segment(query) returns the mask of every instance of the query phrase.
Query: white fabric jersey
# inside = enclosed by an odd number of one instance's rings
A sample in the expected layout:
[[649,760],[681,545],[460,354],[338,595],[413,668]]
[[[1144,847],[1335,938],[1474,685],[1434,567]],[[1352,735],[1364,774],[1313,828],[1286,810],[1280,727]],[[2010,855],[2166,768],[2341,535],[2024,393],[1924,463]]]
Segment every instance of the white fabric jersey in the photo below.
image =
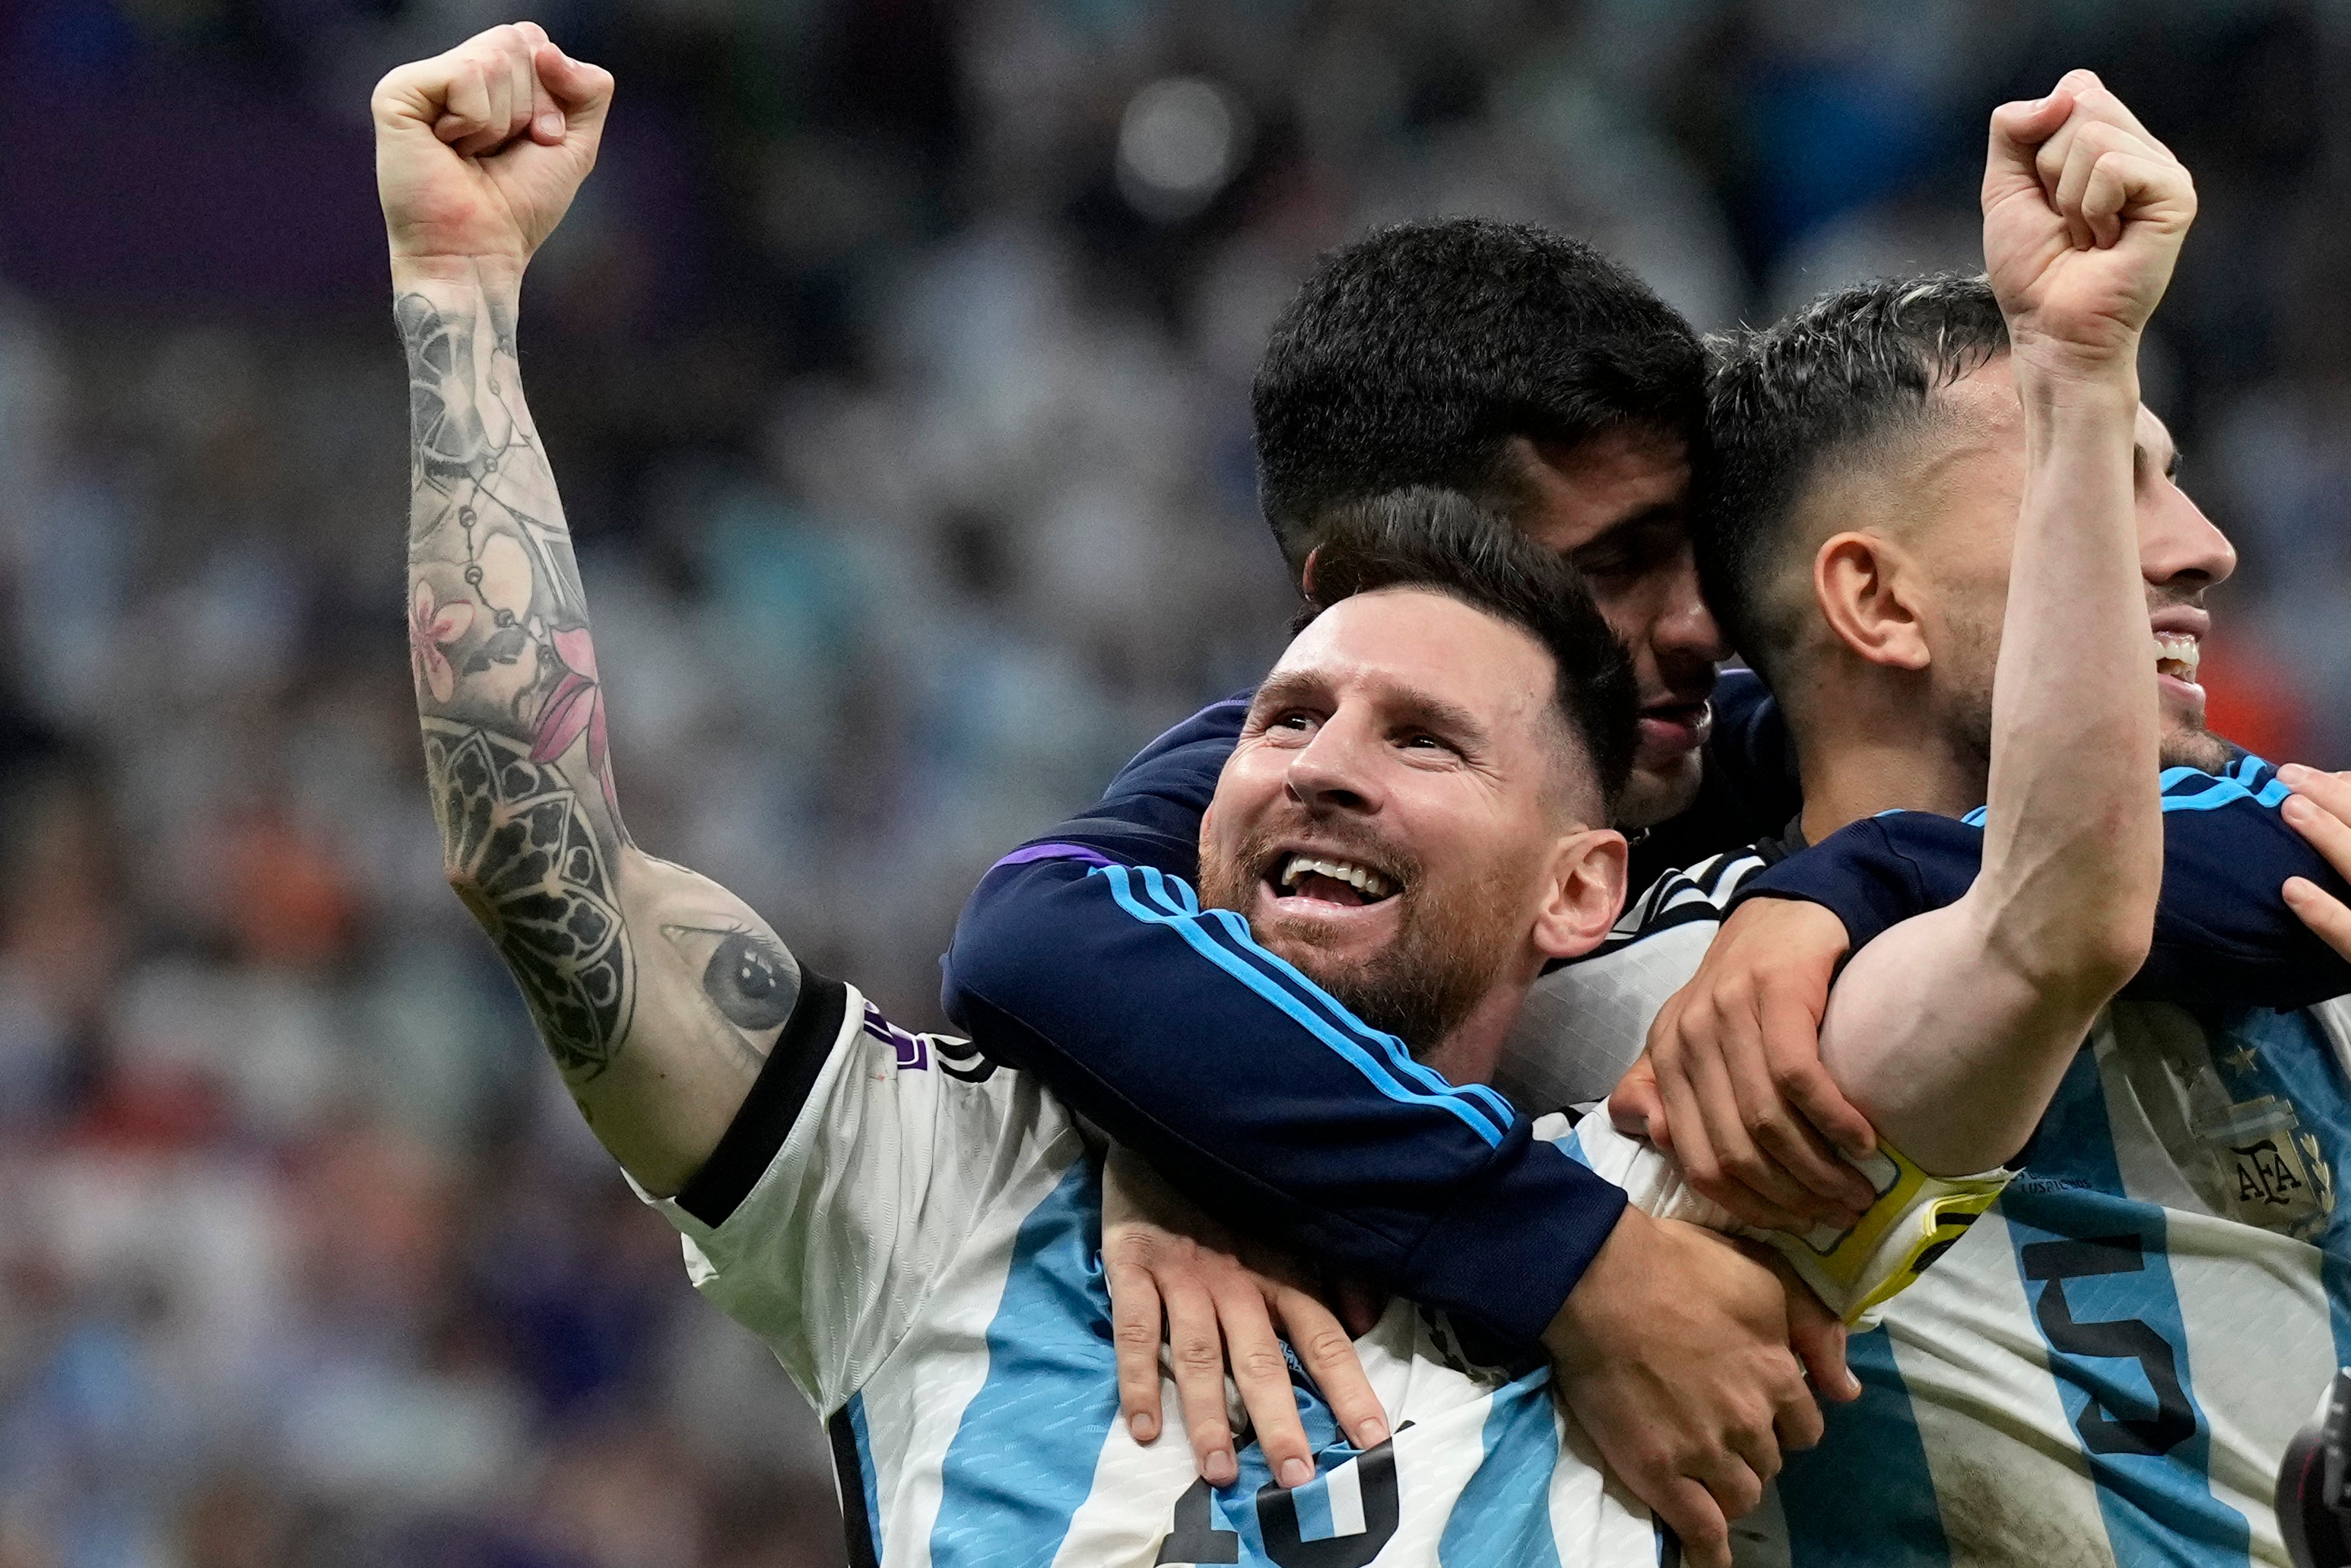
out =
[[[2099,1018],[2001,1199],[1919,1281],[1886,1306],[1882,1329],[1851,1340],[1850,1360],[1866,1392],[1855,1406],[1829,1407],[1826,1440],[1789,1460],[1766,1506],[1734,1528],[1742,1568],[2180,1564],[2204,1568],[2285,1562],[2270,1499],[2283,1448],[2337,1363],[2351,1363],[2350,1246],[2330,1175],[2351,1144],[2344,1003],[2290,1013],[2118,1002]],[[1694,969],[1730,894],[1764,862],[1736,853],[1661,880],[1592,959],[1545,977],[1555,1009],[1578,1014],[1583,996],[1626,1013],[1629,1048],[1636,1051],[1649,1018]],[[1515,1082],[1561,1074],[1522,1059],[1540,1045],[1520,1038]]]
[[1164,1390],[1169,1429],[1145,1448],[1119,1423],[1110,1311],[1100,1260],[1100,1160],[1066,1110],[1032,1078],[987,1063],[962,1042],[898,1030],[852,990],[827,1058],[766,1170],[715,1228],[672,1201],[656,1204],[683,1233],[695,1286],[762,1338],[831,1427],[853,1563],[901,1568],[1155,1568],[1155,1564],[1232,1563],[1292,1568],[1629,1568],[1659,1563],[1659,1539],[1646,1510],[1605,1475],[1580,1430],[1556,1414],[1541,1368],[1519,1376],[1471,1364],[1439,1321],[1399,1302],[1356,1347],[1396,1432],[1390,1443],[1360,1454],[1338,1434],[1327,1405],[1301,1379],[1298,1398],[1320,1473],[1304,1488],[1276,1487],[1256,1446],[1243,1443],[1237,1482],[1215,1490],[1196,1479],[1172,1382]]

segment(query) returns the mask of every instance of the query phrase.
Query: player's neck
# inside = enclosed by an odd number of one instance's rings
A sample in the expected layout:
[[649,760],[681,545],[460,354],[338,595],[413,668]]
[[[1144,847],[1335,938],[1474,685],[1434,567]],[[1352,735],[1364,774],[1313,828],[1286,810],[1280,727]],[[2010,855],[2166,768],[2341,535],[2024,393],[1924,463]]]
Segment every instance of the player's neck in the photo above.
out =
[[1958,817],[1983,803],[1986,783],[1984,763],[1972,748],[1953,743],[1934,714],[1915,703],[1835,700],[1814,705],[1819,722],[1801,726],[1797,744],[1804,807],[1801,823],[1805,841],[1815,843],[1851,822],[1891,810],[1920,810]]
[[1524,984],[1510,978],[1496,982],[1480,1003],[1436,1048],[1416,1053],[1420,1061],[1455,1083],[1489,1083],[1493,1080],[1512,1027],[1523,1008],[1532,977]]

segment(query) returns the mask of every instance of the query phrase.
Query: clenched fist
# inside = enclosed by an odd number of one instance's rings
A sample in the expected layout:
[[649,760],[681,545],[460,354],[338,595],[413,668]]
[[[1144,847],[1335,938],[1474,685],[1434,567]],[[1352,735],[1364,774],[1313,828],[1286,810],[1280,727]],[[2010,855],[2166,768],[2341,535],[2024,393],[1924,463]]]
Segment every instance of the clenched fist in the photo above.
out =
[[2081,69],[2068,74],[2049,96],[2036,102],[2004,104],[1993,112],[1982,198],[1987,269],[2021,360],[2060,374],[2131,370],[2141,332],[2168,286],[2180,245],[2196,214],[2196,195],[2189,172],[2093,74]]
[[372,94],[379,185],[394,267],[449,261],[519,272],[561,218],[594,162],[614,83],[609,71],[567,57],[536,23],[517,23],[491,28],[440,56],[400,67],[382,78]]

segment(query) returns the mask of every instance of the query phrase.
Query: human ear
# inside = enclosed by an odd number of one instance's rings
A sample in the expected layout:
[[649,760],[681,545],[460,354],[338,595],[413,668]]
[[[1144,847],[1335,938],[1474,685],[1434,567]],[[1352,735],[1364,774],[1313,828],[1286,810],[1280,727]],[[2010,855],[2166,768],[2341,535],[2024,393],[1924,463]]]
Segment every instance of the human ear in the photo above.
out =
[[1837,640],[1855,654],[1869,663],[1912,671],[1925,670],[1932,660],[1916,600],[1917,578],[1897,548],[1883,538],[1865,533],[1844,531],[1823,543],[1813,562],[1813,591],[1817,605]]
[[1549,881],[1532,934],[1535,946],[1548,959],[1577,957],[1604,941],[1622,910],[1625,895],[1629,850],[1624,835],[1609,829],[1578,829],[1556,840]]

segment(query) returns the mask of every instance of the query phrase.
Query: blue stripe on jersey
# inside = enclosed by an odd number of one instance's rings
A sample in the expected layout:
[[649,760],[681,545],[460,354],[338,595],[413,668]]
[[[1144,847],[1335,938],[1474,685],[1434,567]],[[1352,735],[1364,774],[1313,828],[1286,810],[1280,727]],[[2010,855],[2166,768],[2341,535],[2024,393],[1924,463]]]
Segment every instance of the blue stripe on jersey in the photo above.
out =
[[883,1518],[878,1500],[878,1479],[872,1442],[868,1427],[862,1393],[852,1396],[843,1411],[852,1434],[859,1477],[865,1500],[865,1516],[872,1537],[872,1547],[877,1563],[885,1560]]
[[937,1568],[1047,1568],[1092,1485],[1094,1470],[1119,1405],[1108,1302],[1099,1262],[1101,1193],[1099,1170],[1092,1159],[1080,1159],[1020,1225],[999,1305],[987,1333],[988,1375],[967,1407],[942,1465],[942,1503],[931,1539],[931,1562]]
[[2078,1052],[2035,1136],[2026,1170],[2001,1199],[2028,1300],[2032,1302],[2064,1411],[2075,1427],[2118,1568],[2192,1564],[2199,1568],[2241,1568],[2249,1562],[2250,1531],[2244,1517],[2212,1496],[2209,1477],[2210,1427],[2195,1400],[2187,1339],[2166,1249],[2166,1221],[2161,1207],[2125,1197],[2095,1050]]
[[[1206,915],[1178,915],[1150,905],[1139,898],[1128,867],[1095,868],[1087,874],[1106,877],[1118,907],[1136,920],[1170,928],[1200,955],[1240,981],[1324,1043],[1392,1100],[1448,1111],[1472,1128],[1489,1146],[1499,1146],[1506,1129],[1497,1126],[1483,1105],[1455,1093],[1435,1092],[1408,1087],[1374,1052],[1365,1040],[1346,1030],[1272,978],[1266,969],[1295,970],[1248,940],[1246,923],[1241,923],[1241,945],[1249,956],[1228,945],[1233,934],[1215,926]],[[1371,1039],[1401,1048],[1391,1037],[1366,1030]],[[1250,960],[1257,954],[1268,960],[1264,969]]]
[[[2243,800],[2276,810],[2290,792],[2265,762],[2248,754],[2219,776],[2184,766],[2164,769],[2159,778],[2162,811],[2217,810]],[[1981,829],[1988,820],[1987,809],[1980,806],[1964,814],[1960,821]]]
[[1847,1364],[1863,1386],[1861,1396],[1851,1404],[1823,1404],[1826,1432],[1816,1448],[1788,1453],[1777,1482],[1793,1568],[1948,1568],[1951,1559],[1938,1498],[1904,1380],[1896,1364],[1889,1333],[1883,1328],[1848,1338]]
[[[2233,1009],[2191,1009],[2210,1042],[2216,1068],[2235,1101],[2246,1101],[2265,1092],[2281,1096],[2294,1106],[2303,1132],[2317,1140],[2322,1159],[2330,1172],[2341,1173],[2351,1152],[2351,1092],[2330,1035],[2311,1012]],[[2337,1199],[2323,1230],[2312,1239],[2322,1250],[2321,1281],[2327,1299],[2336,1364],[2351,1366],[2351,1207]],[[2238,1048],[2251,1052],[2250,1063],[2237,1053]]]
[[[1318,1474],[1312,1481],[1290,1492],[1302,1540],[1332,1539],[1332,1521],[1328,1479],[1330,1472],[1356,1457],[1356,1450],[1339,1434],[1334,1415],[1318,1393],[1292,1383],[1293,1398]],[[1261,1448],[1252,1439],[1237,1451],[1237,1479],[1213,1492],[1213,1515],[1218,1528],[1238,1535],[1238,1568],[1279,1568],[1266,1550],[1258,1502],[1260,1493],[1279,1490]]]
[[[1365,1024],[1307,976],[1256,942],[1246,918],[1235,911],[1217,910],[1207,915],[1234,951],[1290,992],[1375,1051],[1399,1078],[1433,1093],[1458,1095],[1480,1104],[1495,1116],[1498,1127],[1506,1133],[1517,1115],[1516,1110],[1498,1091],[1480,1083],[1455,1084],[1416,1060],[1401,1039]],[[1185,882],[1149,866],[1135,867],[1148,894],[1162,907],[1177,917],[1196,917],[1204,915],[1194,890]]]
[[1439,1568],[1484,1568],[1490,1564],[1508,1564],[1514,1568],[1561,1568],[1549,1506],[1550,1485],[1561,1451],[1547,1366],[1494,1392],[1483,1429],[1483,1458],[1456,1500],[1438,1545]]
[[2160,777],[2163,810],[2214,810],[2249,798],[2260,806],[2275,810],[2290,792],[2262,761],[2248,755],[2219,777],[2188,768],[2167,768]]

